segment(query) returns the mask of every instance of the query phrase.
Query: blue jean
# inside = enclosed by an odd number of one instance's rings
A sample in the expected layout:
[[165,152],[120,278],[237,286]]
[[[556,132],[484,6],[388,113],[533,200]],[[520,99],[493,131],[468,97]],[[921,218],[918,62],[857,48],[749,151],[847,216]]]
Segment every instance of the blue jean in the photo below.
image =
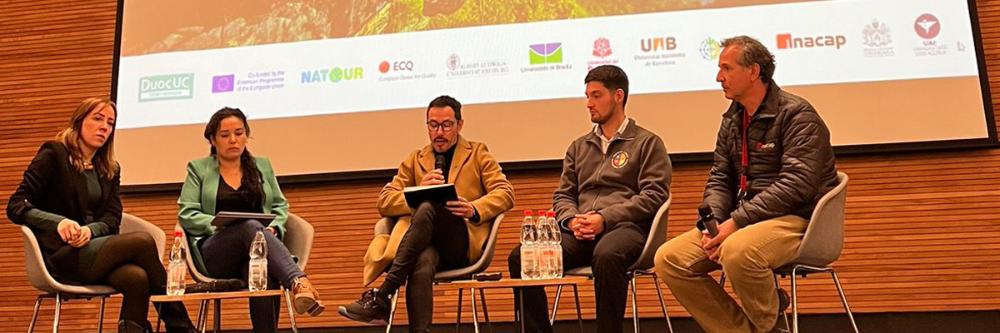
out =
[[[267,250],[269,289],[275,289],[280,285],[290,289],[295,279],[305,275],[293,260],[292,256],[280,239],[270,233],[258,220],[248,220],[240,222],[236,222],[218,230],[212,235],[203,241],[200,248],[208,275],[214,278],[235,278],[248,281],[249,249],[258,231],[263,231],[268,246]],[[249,299],[250,314],[254,332],[276,332],[278,316],[280,309],[280,297],[258,297]]]

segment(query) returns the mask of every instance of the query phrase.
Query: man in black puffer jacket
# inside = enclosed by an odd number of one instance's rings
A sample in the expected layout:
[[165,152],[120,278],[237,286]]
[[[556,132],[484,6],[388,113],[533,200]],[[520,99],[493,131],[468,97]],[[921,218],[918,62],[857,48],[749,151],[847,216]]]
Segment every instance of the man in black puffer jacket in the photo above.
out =
[[[830,141],[830,133],[816,110],[805,99],[782,90],[772,79],[775,67],[773,55],[757,40],[743,35],[724,41],[716,80],[721,83],[727,98],[734,101],[723,117],[717,139],[713,164],[704,193],[701,222],[711,220],[718,223],[717,236],[697,228],[668,241],[656,252],[656,273],[665,280],[678,300],[707,332],[767,332],[773,330],[779,313],[787,298],[782,290],[774,291],[772,270],[789,262],[797,250],[816,202],[837,184],[835,160]],[[739,304],[707,274],[720,268],[724,270],[740,300]]]

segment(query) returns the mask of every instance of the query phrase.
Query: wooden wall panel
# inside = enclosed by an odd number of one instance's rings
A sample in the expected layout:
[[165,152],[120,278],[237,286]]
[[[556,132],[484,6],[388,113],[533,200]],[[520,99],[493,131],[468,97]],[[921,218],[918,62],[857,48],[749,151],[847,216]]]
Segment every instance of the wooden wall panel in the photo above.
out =
[[[1000,310],[1000,199],[1000,148],[959,151],[852,156],[839,159],[839,168],[851,175],[847,209],[846,245],[842,259],[836,263],[854,310],[861,312]],[[115,0],[56,1],[0,1],[0,204],[4,204],[39,144],[59,130],[79,99],[107,94],[110,86],[115,17]],[[362,290],[360,258],[370,238],[377,215],[373,205],[382,181],[372,181],[284,186],[294,211],[316,225],[317,237],[308,271],[331,310],[319,318],[301,318],[302,327],[339,327],[355,325],[335,315],[335,306],[354,300]],[[24,279],[22,245],[18,230],[10,223],[1,223],[0,232],[0,311],[7,320],[0,321],[0,331],[21,331],[27,326],[36,292]],[[489,271],[506,271],[506,257],[516,242],[521,209],[546,209],[558,180],[558,170],[510,173],[517,195],[516,209],[504,220],[496,257]],[[671,237],[690,228],[705,180],[708,163],[676,165],[673,186],[674,201],[669,232]],[[1000,92],[1000,1],[977,1],[992,91]],[[175,222],[177,192],[124,196],[126,211],[149,220],[169,231]],[[826,313],[842,311],[829,279],[819,276],[802,281],[801,308],[806,313]],[[64,307],[62,325],[63,332],[94,332],[97,302],[70,302]],[[488,294],[492,319],[511,320],[513,297],[503,291]],[[435,322],[453,321],[456,298],[453,291],[439,290],[436,295]],[[249,328],[245,302],[229,302],[223,316],[226,328]],[[642,315],[652,317],[658,313],[653,286],[645,279],[640,285]],[[583,288],[584,316],[593,317],[593,288]],[[41,314],[39,330],[47,330],[53,314],[50,302]],[[117,321],[118,299],[109,302],[108,329]],[[684,310],[667,294],[668,306],[673,316],[686,316]],[[560,318],[571,319],[571,300],[567,299]],[[995,109],[1000,103],[1000,94],[990,96]],[[405,323],[405,306],[398,320]]]

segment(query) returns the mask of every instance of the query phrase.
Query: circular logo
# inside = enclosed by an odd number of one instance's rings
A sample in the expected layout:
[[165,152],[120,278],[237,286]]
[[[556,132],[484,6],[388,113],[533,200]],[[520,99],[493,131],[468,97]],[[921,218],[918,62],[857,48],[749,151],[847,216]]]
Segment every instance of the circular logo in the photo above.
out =
[[629,156],[627,152],[623,151],[619,151],[612,155],[611,163],[613,167],[617,169],[623,167],[627,165],[629,161]]
[[331,82],[338,82],[342,80],[344,76],[344,72],[342,68],[336,67],[338,68],[333,68],[329,73],[329,78]]
[[458,55],[456,54],[452,54],[448,57],[446,65],[447,64],[448,69],[453,71],[458,69],[460,65],[460,59]]
[[703,40],[699,48],[699,52],[702,58],[706,60],[713,60],[718,59],[721,52],[721,43],[713,38],[710,37]]
[[388,72],[390,68],[390,65],[388,61],[382,61],[379,66],[379,71],[384,74]]
[[940,22],[933,14],[925,13],[917,18],[914,24],[914,30],[919,36],[925,39],[934,39],[940,34]]

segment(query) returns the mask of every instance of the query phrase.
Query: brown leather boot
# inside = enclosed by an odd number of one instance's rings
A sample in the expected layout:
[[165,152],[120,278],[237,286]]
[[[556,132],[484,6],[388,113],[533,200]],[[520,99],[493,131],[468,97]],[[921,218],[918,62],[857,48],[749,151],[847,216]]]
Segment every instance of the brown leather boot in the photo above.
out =
[[319,299],[318,291],[315,289],[307,278],[303,276],[294,281],[292,289],[292,294],[294,309],[299,314],[304,314],[308,313],[311,316],[317,316],[325,310],[325,307]]

